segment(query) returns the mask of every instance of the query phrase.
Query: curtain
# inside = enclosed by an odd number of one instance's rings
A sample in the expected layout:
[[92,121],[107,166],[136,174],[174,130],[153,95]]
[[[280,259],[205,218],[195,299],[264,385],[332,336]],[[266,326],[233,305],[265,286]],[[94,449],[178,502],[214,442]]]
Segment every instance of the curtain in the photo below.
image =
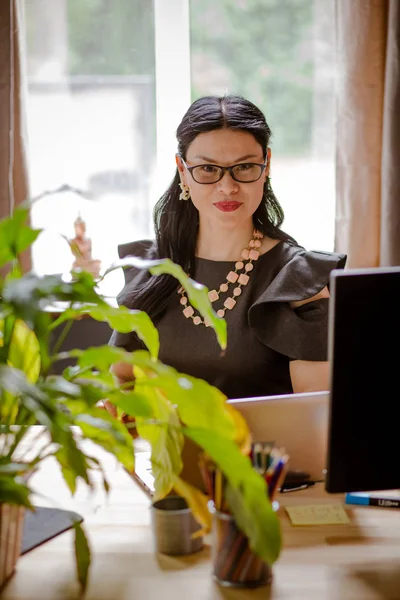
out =
[[[0,219],[12,214],[13,209],[28,197],[29,191],[26,151],[27,146],[24,109],[26,77],[24,73],[22,57],[24,56],[23,8],[21,0],[2,0],[0,4]],[[21,259],[25,272],[31,268],[30,255],[27,251]]]
[[371,267],[387,265],[400,265],[400,179],[398,173],[400,162],[400,15],[399,0],[336,0],[336,48],[337,70],[336,111],[336,195],[335,251],[348,253],[347,267]]

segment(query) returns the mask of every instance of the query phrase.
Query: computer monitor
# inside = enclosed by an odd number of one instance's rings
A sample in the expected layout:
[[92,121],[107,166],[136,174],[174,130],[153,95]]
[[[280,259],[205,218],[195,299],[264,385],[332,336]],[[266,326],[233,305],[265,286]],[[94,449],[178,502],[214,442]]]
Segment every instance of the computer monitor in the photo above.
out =
[[342,492],[383,490],[400,488],[399,436],[400,430],[399,408],[400,404],[400,267],[380,267],[365,269],[334,270],[331,275],[330,288],[331,293],[328,336],[329,340],[330,384],[327,465],[325,488],[330,493]]

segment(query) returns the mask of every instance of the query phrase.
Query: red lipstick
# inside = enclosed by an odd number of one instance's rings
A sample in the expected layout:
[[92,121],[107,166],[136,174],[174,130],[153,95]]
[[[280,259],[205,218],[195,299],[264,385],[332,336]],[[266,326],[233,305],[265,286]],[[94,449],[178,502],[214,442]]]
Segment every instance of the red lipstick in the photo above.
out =
[[214,203],[214,206],[223,212],[232,212],[238,209],[242,204],[242,203],[235,201],[222,201]]

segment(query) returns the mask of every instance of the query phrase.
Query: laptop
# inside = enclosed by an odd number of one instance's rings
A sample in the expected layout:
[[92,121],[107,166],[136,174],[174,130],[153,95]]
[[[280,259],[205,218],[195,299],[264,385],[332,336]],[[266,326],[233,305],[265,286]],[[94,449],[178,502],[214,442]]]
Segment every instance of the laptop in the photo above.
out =
[[[322,391],[228,400],[245,418],[253,437],[253,442],[274,442],[277,446],[284,447],[289,456],[289,467],[291,472],[301,472],[312,481],[325,481],[329,411],[329,391]],[[135,469],[134,478],[151,497],[154,491],[154,481],[151,468],[150,449],[142,439],[135,449]],[[203,484],[198,466],[199,447],[186,439],[182,457],[184,466],[181,474],[183,478],[197,487],[204,490]]]

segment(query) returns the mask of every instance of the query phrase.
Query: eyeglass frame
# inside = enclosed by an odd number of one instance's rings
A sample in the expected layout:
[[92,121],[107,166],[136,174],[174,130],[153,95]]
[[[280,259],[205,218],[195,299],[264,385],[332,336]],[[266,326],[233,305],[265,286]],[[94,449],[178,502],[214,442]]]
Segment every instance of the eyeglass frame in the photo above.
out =
[[[264,171],[268,165],[268,157],[265,163],[261,163],[245,162],[239,163],[229,166],[224,167],[224,166],[209,163],[199,164],[201,165],[188,166],[185,160],[180,156],[182,162],[194,181],[201,185],[211,185],[221,181],[227,171],[228,171],[233,180],[239,183],[253,183],[257,181],[261,178]],[[200,182],[195,179],[192,172],[195,168],[206,166],[216,167],[221,169],[221,176],[216,181],[210,182]],[[235,178],[233,172],[234,168],[241,165],[254,165],[262,168],[261,169],[260,174],[258,178],[250,181],[240,181]]]

